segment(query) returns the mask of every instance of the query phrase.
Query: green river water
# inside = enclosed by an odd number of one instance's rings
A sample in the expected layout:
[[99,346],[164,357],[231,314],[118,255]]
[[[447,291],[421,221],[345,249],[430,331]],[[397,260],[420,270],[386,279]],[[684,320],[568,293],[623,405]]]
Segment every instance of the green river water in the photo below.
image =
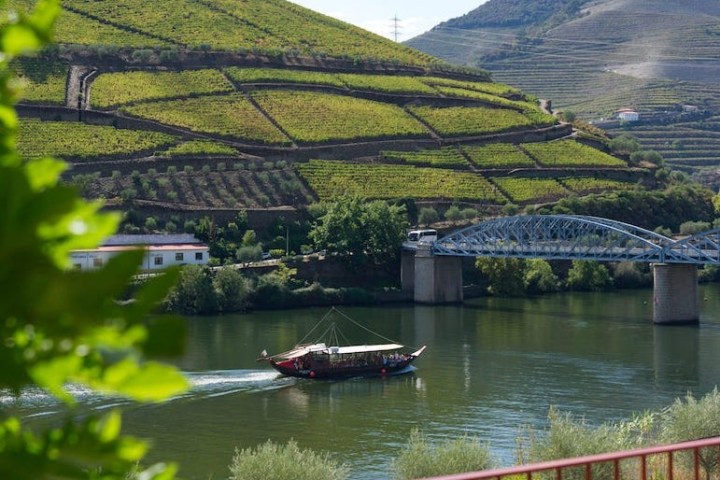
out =
[[[468,301],[462,306],[433,307],[406,305],[342,308],[350,317],[385,336],[410,346],[429,346],[410,373],[394,377],[323,381],[282,378],[266,364],[254,361],[263,348],[273,354],[290,348],[310,330],[328,309],[259,312],[243,315],[189,318],[190,341],[186,355],[176,363],[189,377],[193,388],[182,396],[158,405],[130,405],[122,400],[103,398],[80,388],[76,391],[82,409],[97,412],[120,404],[125,407],[124,431],[154,440],[150,460],[167,459],[180,462],[183,479],[225,479],[235,448],[252,447],[269,439],[281,443],[294,438],[300,447],[327,452],[350,467],[352,479],[371,480],[390,478],[390,466],[413,428],[419,428],[433,441],[469,434],[488,442],[502,465],[512,465],[516,438],[522,426],[544,427],[550,405],[583,416],[593,424],[630,418],[634,412],[662,408],[689,391],[701,396],[720,383],[720,285],[701,286],[702,311],[700,327],[659,327],[651,325],[651,290],[589,294],[571,293],[528,299],[482,298]],[[25,392],[19,400],[1,397],[6,407],[16,410],[34,424],[53,423],[63,416],[57,404],[42,392]],[[362,330],[350,333],[357,343],[379,343]]]

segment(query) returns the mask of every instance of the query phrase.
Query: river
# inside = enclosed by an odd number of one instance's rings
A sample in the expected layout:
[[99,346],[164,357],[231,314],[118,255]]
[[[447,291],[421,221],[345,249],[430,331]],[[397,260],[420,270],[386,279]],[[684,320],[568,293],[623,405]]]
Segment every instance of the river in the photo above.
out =
[[[202,480],[227,478],[234,450],[255,446],[270,439],[278,443],[294,439],[300,447],[329,452],[332,457],[348,464],[352,479],[375,480],[390,478],[390,466],[413,428],[421,429],[433,442],[470,434],[487,442],[502,465],[513,465],[516,439],[524,426],[545,427],[549,406],[585,417],[592,424],[629,419],[633,413],[662,408],[690,391],[699,396],[713,389],[720,380],[720,284],[701,286],[701,323],[699,327],[659,327],[651,325],[651,290],[591,294],[571,293],[528,299],[485,298],[470,300],[461,306],[426,307],[409,305],[341,308],[345,313],[383,335],[411,346],[429,345],[426,353],[417,361],[413,372],[395,377],[328,381],[301,380],[281,377],[265,364],[254,361],[262,349],[274,354],[290,348],[312,328],[327,309],[279,311],[187,319],[191,335],[186,355],[176,363],[189,377],[193,388],[186,394],[162,404],[137,406],[77,389],[82,409],[100,411],[115,405],[125,405],[124,431],[154,440],[149,460],[168,459],[180,462],[182,478]],[[10,406],[34,424],[54,422],[63,416],[58,406],[46,394],[27,392]],[[358,342],[379,343],[367,334]]]

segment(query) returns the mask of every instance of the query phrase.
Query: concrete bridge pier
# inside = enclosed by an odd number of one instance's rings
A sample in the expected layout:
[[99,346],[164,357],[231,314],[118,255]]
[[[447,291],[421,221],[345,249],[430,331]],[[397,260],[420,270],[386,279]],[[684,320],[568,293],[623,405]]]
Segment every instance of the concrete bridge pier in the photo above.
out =
[[697,324],[699,320],[699,310],[698,275],[696,266],[688,264],[669,264],[661,263],[652,265],[654,278],[653,307],[653,323],[662,325],[687,324]]
[[415,253],[414,270],[414,299],[416,303],[433,304],[462,303],[463,299],[462,276],[462,258],[453,256],[434,256],[430,245],[420,245]]
[[404,292],[414,292],[415,284],[415,252],[410,250],[403,249],[401,252],[401,290]]

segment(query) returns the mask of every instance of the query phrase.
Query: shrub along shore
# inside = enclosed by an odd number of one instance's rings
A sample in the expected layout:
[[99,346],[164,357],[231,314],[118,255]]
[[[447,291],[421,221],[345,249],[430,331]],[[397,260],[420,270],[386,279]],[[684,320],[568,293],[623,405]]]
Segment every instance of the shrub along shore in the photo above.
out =
[[[699,399],[690,394],[661,410],[640,413],[624,421],[591,426],[582,418],[550,408],[546,427],[540,431],[525,427],[520,429],[515,459],[517,465],[679,442],[720,435],[720,392],[716,389]],[[326,453],[299,448],[294,439],[285,444],[278,444],[269,440],[263,445],[236,451],[230,466],[230,480],[314,480],[321,478],[328,480],[347,480],[352,474],[349,468]],[[413,430],[404,449],[394,460],[388,478],[406,480],[482,470],[497,467],[499,463],[490,452],[490,442],[471,436],[432,443],[421,431]],[[700,470],[709,478],[718,471],[718,458],[716,449],[700,452]],[[688,478],[693,468],[692,455],[675,455],[674,478]],[[647,458],[648,472],[652,478],[667,479],[666,457]],[[610,463],[592,466],[592,478],[612,478],[614,465]],[[638,467],[634,460],[628,460],[619,464],[623,478],[632,478]],[[564,469],[562,477],[571,480],[585,478],[585,469]]]

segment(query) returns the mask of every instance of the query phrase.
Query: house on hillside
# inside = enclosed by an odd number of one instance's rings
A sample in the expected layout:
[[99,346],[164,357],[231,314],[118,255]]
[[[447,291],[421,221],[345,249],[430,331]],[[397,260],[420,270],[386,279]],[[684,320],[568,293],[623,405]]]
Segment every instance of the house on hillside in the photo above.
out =
[[169,266],[188,265],[203,265],[209,263],[209,248],[192,235],[188,234],[177,234],[173,235],[115,235],[110,237],[98,248],[90,250],[76,250],[71,252],[71,263],[73,268],[80,270],[88,270],[102,267],[108,260],[118,253],[132,249],[145,249],[145,254],[142,264],[142,270],[156,270],[165,268]]
[[639,121],[640,117],[639,113],[633,109],[625,108],[626,109],[621,109],[616,112],[618,119],[622,122],[635,122]]

